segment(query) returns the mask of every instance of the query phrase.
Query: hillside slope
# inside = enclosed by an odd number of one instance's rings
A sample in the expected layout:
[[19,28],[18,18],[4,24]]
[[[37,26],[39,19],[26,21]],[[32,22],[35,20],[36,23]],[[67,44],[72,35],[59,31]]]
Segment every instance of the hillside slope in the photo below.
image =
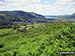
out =
[[[3,37],[0,37],[0,56],[59,56],[59,52],[62,51],[75,51],[75,23],[58,23],[56,24],[46,24],[39,26],[35,28],[33,28],[29,30],[25,33],[21,32],[16,33],[12,33],[11,30],[9,34]],[[74,55],[70,55],[68,56],[73,56]],[[65,55],[67,56],[69,55]]]
[[44,18],[44,16],[31,12],[18,11],[0,11],[0,19],[5,20],[5,19],[8,20],[6,19],[10,20],[14,20],[18,21],[16,20],[21,21],[23,19],[34,19],[32,18],[37,19],[35,18],[39,19]]

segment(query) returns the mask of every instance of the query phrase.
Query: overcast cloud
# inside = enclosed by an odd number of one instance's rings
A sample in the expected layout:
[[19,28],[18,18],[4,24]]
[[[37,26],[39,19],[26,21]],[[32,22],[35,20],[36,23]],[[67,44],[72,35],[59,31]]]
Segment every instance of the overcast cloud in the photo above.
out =
[[71,14],[75,12],[75,0],[0,0],[0,11],[8,10],[12,11],[10,10],[21,10],[31,12],[33,12],[45,15],[58,15]]

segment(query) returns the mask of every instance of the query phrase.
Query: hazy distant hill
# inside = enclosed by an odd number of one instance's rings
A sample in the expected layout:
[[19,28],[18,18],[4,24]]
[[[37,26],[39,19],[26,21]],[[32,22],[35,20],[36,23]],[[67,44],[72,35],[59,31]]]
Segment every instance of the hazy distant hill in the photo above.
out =
[[74,12],[71,16],[71,17],[75,19],[75,14]]
[[18,11],[0,11],[0,20],[12,20],[10,21],[15,20],[20,21],[25,19],[29,19],[36,18],[34,19],[38,18],[36,19],[40,18],[38,19],[44,18],[44,16],[31,12]]
[[71,14],[74,16],[75,16],[75,13]]
[[52,16],[48,15],[45,15],[46,18],[55,18],[53,19],[58,18],[62,19],[60,18],[71,19],[75,19],[75,13],[71,14],[73,15],[50,15]]

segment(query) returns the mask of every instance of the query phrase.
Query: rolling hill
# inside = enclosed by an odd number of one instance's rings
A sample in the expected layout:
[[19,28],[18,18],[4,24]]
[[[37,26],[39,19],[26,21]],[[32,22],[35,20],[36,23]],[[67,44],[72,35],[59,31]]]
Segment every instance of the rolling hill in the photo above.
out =
[[33,19],[34,17],[34,19],[38,18],[36,19],[46,18],[44,16],[37,14],[33,12],[29,12],[19,11],[0,11],[0,20],[5,20],[14,21],[12,20],[17,21],[21,21],[25,19]]

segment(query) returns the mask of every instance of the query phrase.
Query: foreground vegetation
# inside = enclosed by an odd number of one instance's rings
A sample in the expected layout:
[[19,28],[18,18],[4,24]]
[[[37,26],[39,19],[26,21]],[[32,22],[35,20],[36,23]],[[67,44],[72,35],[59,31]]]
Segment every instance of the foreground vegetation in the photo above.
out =
[[[10,33],[6,35],[0,37],[0,56],[59,56],[59,52],[62,51],[75,51],[75,23],[56,23],[52,24],[47,24],[39,25],[37,28],[36,26],[33,28],[29,28],[26,32],[22,32],[16,30],[18,29],[13,30],[9,30]],[[1,31],[5,29],[0,29],[0,34],[3,34],[3,32],[3,31]],[[4,31],[6,33],[8,32],[8,29]],[[65,55],[68,56],[75,56],[73,55]],[[63,56],[65,56],[64,54]]]

